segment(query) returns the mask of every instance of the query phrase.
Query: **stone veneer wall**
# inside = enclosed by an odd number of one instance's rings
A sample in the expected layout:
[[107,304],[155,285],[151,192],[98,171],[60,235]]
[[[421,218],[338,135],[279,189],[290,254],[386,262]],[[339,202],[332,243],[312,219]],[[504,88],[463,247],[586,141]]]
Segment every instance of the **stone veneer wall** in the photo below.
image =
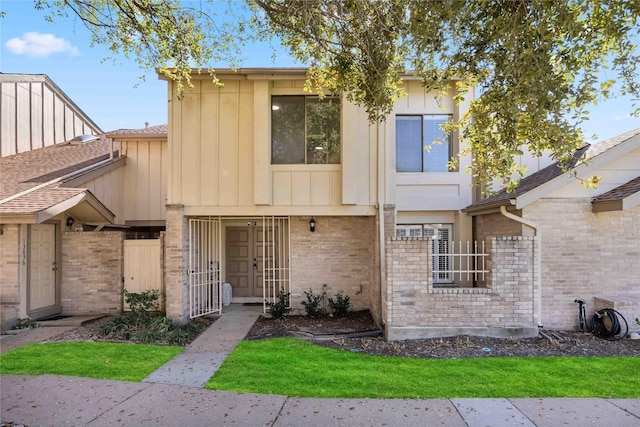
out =
[[20,224],[2,224],[3,233],[0,237],[0,330],[9,329],[19,319],[20,299],[20,233]]
[[391,238],[386,241],[387,280],[387,321],[385,327],[386,340],[395,340],[460,335],[465,334],[474,335],[524,337],[537,335],[537,328],[534,321],[535,245],[535,238],[516,236],[492,238],[491,253],[493,260],[491,275],[492,279],[486,288],[434,288],[432,283],[431,260],[431,240],[420,238]]
[[[593,213],[590,199],[542,199],[524,208],[524,218],[540,225],[542,248],[542,322],[544,327],[559,329],[574,329],[578,327],[578,305],[573,301],[577,298],[585,300],[588,318],[594,313],[594,298],[617,296],[628,306],[635,300],[635,316],[640,318],[640,206],[626,211]],[[634,318],[626,318],[629,325],[635,327]]]
[[101,231],[97,232],[62,232],[62,254],[61,261],[62,265],[61,304],[63,313],[72,315],[105,313],[116,314],[122,311],[123,244],[124,233],[117,231]]
[[315,217],[316,231],[312,233],[309,230],[309,217],[290,217],[291,253],[290,257],[291,273],[291,304],[293,312],[305,313],[300,301],[307,300],[303,292],[310,289],[316,294],[323,294],[323,284],[327,284],[327,297],[334,297],[338,291],[350,297],[353,310],[371,309],[379,311],[379,287],[377,279],[375,236],[376,238],[375,217]]

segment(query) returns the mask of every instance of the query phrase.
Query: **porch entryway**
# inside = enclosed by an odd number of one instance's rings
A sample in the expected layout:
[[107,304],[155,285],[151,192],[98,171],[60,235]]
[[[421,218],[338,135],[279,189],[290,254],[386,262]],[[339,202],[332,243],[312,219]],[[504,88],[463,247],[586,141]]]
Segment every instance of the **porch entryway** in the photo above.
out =
[[189,310],[191,318],[209,314],[222,313],[222,283],[230,283],[232,290],[234,302],[262,302],[264,312],[268,302],[275,302],[280,289],[289,292],[290,285],[289,248],[290,236],[289,217],[236,218],[224,217],[215,218],[193,218],[189,220]]
[[29,245],[28,314],[32,319],[36,319],[60,313],[60,307],[57,303],[57,292],[56,279],[57,275],[56,244],[56,229],[54,224],[34,224],[30,226],[29,235]]

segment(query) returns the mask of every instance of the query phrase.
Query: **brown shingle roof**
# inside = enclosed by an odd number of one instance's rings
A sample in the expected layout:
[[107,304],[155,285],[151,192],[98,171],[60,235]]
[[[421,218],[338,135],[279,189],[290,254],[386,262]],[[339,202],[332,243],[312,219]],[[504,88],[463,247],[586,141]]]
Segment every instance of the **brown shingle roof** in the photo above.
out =
[[[0,205],[0,214],[28,214],[41,211],[65,201],[85,191],[83,188],[67,188],[59,187],[63,182],[49,182],[108,159],[110,154],[110,142],[102,135],[98,140],[78,145],[63,143],[6,157],[0,159],[0,202],[4,200]],[[17,197],[14,196],[30,190],[31,191]],[[31,190],[48,183],[41,188]],[[115,150],[114,157],[119,156]]]
[[159,136],[166,135],[168,131],[168,127],[167,123],[162,125],[152,126],[148,126],[144,128],[138,129],[119,129],[112,131],[106,133],[107,136],[114,137],[118,136],[139,135]]
[[[563,174],[562,170],[558,163],[555,163],[521,180],[519,185],[514,192],[509,193],[505,190],[501,190],[497,193],[491,196],[476,202],[463,209],[464,213],[496,208],[502,205],[506,205],[510,204],[510,200],[518,197]],[[571,167],[574,167],[579,164],[582,159],[587,160],[592,159],[609,150],[640,134],[640,128],[627,132],[592,145],[585,146],[576,151],[574,155]]]
[[598,196],[594,197],[593,201],[594,203],[608,201],[621,200],[634,194],[640,192],[640,176],[624,184]]
[[0,159],[0,200],[81,169],[108,158],[110,149],[109,141],[102,135],[98,140],[79,145],[74,145],[63,143],[6,157]]

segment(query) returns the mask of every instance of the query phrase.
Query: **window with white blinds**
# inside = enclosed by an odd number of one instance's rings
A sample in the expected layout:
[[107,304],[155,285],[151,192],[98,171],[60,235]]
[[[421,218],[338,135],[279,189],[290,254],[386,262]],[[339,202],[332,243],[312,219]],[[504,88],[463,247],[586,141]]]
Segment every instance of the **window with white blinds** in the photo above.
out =
[[452,250],[453,228],[453,224],[398,224],[396,227],[396,237],[432,237],[432,257],[433,279],[434,283],[450,283],[452,280],[451,273],[452,261],[451,256]]
[[451,119],[451,115],[397,115],[396,120],[396,172],[449,172],[447,165],[453,154],[452,149],[451,136],[444,133],[440,126]]

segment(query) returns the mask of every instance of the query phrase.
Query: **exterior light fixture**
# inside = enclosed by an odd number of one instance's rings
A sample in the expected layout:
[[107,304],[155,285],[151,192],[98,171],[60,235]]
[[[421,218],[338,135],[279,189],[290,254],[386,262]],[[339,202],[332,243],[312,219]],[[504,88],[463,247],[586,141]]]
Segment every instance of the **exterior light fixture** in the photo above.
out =
[[74,223],[75,222],[74,218],[70,217],[68,217],[66,221],[66,223],[67,227],[71,227]]
[[310,232],[315,232],[315,229],[316,223],[313,217],[312,217],[310,221],[309,220]]

